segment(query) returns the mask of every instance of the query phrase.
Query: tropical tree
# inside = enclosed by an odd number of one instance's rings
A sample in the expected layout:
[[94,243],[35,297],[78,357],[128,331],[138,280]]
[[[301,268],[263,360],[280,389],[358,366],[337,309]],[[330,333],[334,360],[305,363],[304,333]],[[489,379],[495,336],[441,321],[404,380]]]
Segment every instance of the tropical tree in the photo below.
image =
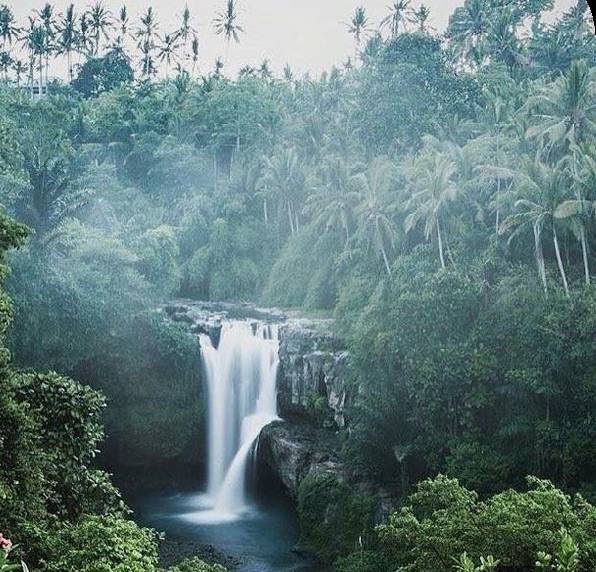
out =
[[93,41],[91,35],[90,21],[88,13],[83,13],[79,19],[78,42],[78,50],[80,54],[87,56],[92,53],[93,49]]
[[464,61],[477,67],[484,58],[484,42],[489,26],[490,21],[487,6],[485,0],[465,0],[464,5],[456,8],[450,17],[446,35],[453,46],[459,58]]
[[445,230],[447,214],[450,206],[458,197],[458,190],[453,180],[456,173],[456,165],[450,158],[440,153],[432,152],[429,157],[426,153],[421,155],[409,168],[412,195],[406,203],[407,215],[404,222],[405,231],[409,233],[417,227],[421,221],[424,225],[424,236],[428,240],[436,236],[441,268],[446,269],[444,250],[446,243]]
[[414,23],[419,33],[427,33],[431,29],[427,24],[430,17],[430,10],[425,4],[421,4],[419,8],[413,11],[411,17],[411,22]]
[[389,8],[389,13],[381,22],[381,28],[388,28],[391,36],[393,38],[397,37],[401,28],[405,31],[406,25],[409,20],[411,10],[410,8],[411,0],[396,0]]
[[226,55],[229,48],[230,41],[233,39],[238,44],[240,40],[239,34],[245,31],[238,23],[238,19],[239,17],[236,0],[227,0],[226,8],[224,11],[218,12],[214,20],[215,32],[218,35],[223,35],[226,42]]
[[299,156],[295,149],[289,147],[277,149],[271,156],[262,156],[262,172],[257,184],[264,198],[264,210],[265,218],[268,218],[267,198],[271,197],[277,199],[278,211],[278,218],[281,222],[284,210],[287,214],[290,233],[294,234],[299,228],[299,215],[298,206],[301,202],[305,187],[306,179]]
[[357,58],[360,51],[362,40],[364,35],[369,28],[369,23],[365,8],[361,6],[356,8],[348,25],[348,32],[354,36],[356,45],[355,52]]
[[18,27],[13,13],[10,7],[4,4],[0,4],[0,49],[6,49],[7,44],[9,47],[18,37],[20,31]]
[[105,7],[101,1],[97,1],[88,11],[89,26],[94,43],[93,50],[94,55],[99,55],[100,45],[102,37],[107,40],[109,39],[109,31],[113,26],[113,18],[111,12]]
[[326,160],[320,176],[320,182],[314,186],[313,191],[309,196],[305,208],[305,212],[311,219],[314,225],[326,233],[338,230],[343,233],[347,249],[351,240],[354,226],[354,211],[361,197],[362,189],[362,170],[339,157],[334,157]]
[[188,4],[185,4],[182,14],[180,27],[178,29],[175,33],[176,40],[180,40],[184,51],[184,59],[189,58],[189,43],[192,45],[193,40],[197,37],[197,32],[191,23],[191,13]]
[[194,75],[198,63],[199,57],[199,40],[196,35],[192,37],[191,48],[192,73]]
[[141,63],[142,73],[146,78],[155,73],[155,64],[153,55],[155,48],[155,44],[157,36],[158,24],[153,8],[149,6],[146,11],[141,17],[139,26],[136,32],[136,36],[138,41],[138,46],[141,52]]
[[30,55],[31,67],[31,79],[33,76],[33,66],[36,60],[39,74],[38,79],[38,96],[41,97],[43,93],[43,60],[47,49],[47,41],[46,28],[42,25],[36,22],[34,19],[30,18],[30,26],[24,39],[28,51]]
[[[595,70],[589,68],[584,62],[575,61],[567,72],[552,83],[542,87],[528,99],[530,118],[533,124],[527,131],[527,137],[540,139],[548,156],[555,161],[568,154],[571,158],[571,167],[576,181],[578,177],[578,149],[596,134],[596,101],[594,97],[596,93]],[[581,225],[579,239],[581,244],[586,284],[590,284],[590,276],[587,239],[584,226]],[[583,206],[585,197],[581,193],[582,185],[575,185],[577,206]]]
[[395,167],[389,160],[379,157],[371,161],[365,172],[360,175],[360,200],[356,208],[357,222],[357,240],[368,249],[373,249],[382,259],[387,274],[391,276],[391,269],[389,259],[389,253],[394,248],[397,235],[397,230],[393,218],[394,209],[390,193],[395,177]]
[[44,41],[45,45],[43,56],[45,63],[45,75],[46,85],[48,84],[49,76],[49,63],[50,57],[55,48],[54,43],[56,32],[56,22],[54,8],[50,3],[46,3],[42,8],[36,12],[37,16],[41,20],[45,35]]
[[177,34],[165,34],[161,41],[161,42],[157,49],[157,58],[161,63],[165,63],[165,67],[166,79],[169,78],[169,70],[172,63],[176,63],[178,61],[177,50],[179,46],[177,42]]
[[13,64],[13,60],[9,52],[5,51],[0,51],[0,71],[2,71],[5,81],[8,81],[8,73],[10,69],[12,69]]
[[539,273],[545,294],[548,294],[545,264],[542,242],[542,236],[545,231],[551,232],[557,264],[566,295],[569,296],[569,286],[561,255],[559,239],[557,228],[565,217],[561,216],[571,185],[567,171],[561,162],[553,167],[546,164],[537,156],[534,160],[527,158],[523,162],[523,168],[519,173],[513,190],[514,196],[520,197],[514,203],[514,212],[508,216],[501,226],[501,233],[512,231],[509,240],[516,238],[528,228],[532,228],[534,237],[535,255]]
[[76,50],[78,41],[77,27],[77,18],[74,9],[74,4],[70,4],[67,8],[65,12],[57,26],[58,31],[57,50],[59,54],[66,54],[67,59],[68,75],[69,80],[72,81],[73,76],[72,53]]
[[126,5],[123,5],[120,10],[117,18],[115,24],[118,30],[118,35],[116,39],[116,45],[123,48],[129,33],[130,21]]

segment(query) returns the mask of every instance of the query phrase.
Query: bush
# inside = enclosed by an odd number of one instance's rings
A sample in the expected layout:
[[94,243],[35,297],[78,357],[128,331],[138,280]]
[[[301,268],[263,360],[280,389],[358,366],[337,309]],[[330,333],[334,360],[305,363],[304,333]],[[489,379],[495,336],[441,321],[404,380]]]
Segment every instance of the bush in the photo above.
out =
[[325,561],[330,561],[353,550],[361,538],[371,530],[375,499],[355,492],[348,484],[340,480],[332,473],[307,477],[301,482],[298,493],[298,511],[302,541],[317,552]]
[[549,482],[532,477],[528,478],[529,491],[525,492],[510,490],[497,494],[484,501],[480,501],[477,494],[461,486],[457,480],[440,475],[420,484],[401,509],[390,516],[387,522],[378,528],[381,540],[387,553],[401,570],[437,572],[449,569],[454,559],[459,559],[464,552],[474,562],[491,554],[504,568],[512,570],[526,570],[533,567],[540,552],[556,554],[560,548],[562,527],[567,531],[578,547],[578,571],[587,572],[596,569],[596,509],[579,495],[572,499]]
[[58,534],[53,547],[53,556],[44,568],[48,572],[153,572],[157,570],[157,548],[155,531],[138,527],[134,522],[117,517],[109,517],[87,516],[75,525],[68,525]]

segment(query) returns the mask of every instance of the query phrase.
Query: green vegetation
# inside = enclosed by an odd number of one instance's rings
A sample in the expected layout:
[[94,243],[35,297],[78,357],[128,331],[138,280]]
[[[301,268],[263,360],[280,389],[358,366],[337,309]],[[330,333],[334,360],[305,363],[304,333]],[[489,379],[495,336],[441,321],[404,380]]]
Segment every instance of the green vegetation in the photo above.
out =
[[538,569],[584,571],[593,570],[596,563],[596,546],[595,541],[596,509],[579,495],[572,498],[554,487],[549,481],[528,478],[529,491],[525,492],[507,490],[481,501],[476,493],[461,486],[457,480],[440,475],[434,479],[422,481],[408,497],[401,508],[390,516],[387,522],[377,528],[380,544],[376,553],[356,553],[340,562],[337,568],[343,572],[355,570],[360,557],[367,567],[362,569],[382,572],[387,569],[441,571],[453,569],[468,572],[499,569],[524,570]]
[[[594,507],[596,464],[596,255],[596,50],[588,3],[580,0],[548,24],[543,17],[553,1],[466,0],[453,12],[444,35],[431,29],[428,8],[395,1],[376,32],[364,8],[356,9],[347,26],[355,41],[355,59],[318,77],[296,78],[289,67],[277,78],[266,62],[230,78],[222,60],[201,76],[198,34],[187,7],[177,30],[161,34],[156,11],[147,6],[138,22],[131,21],[125,8],[114,16],[99,1],[80,14],[72,6],[60,15],[48,3],[22,28],[7,5],[0,5],[0,199],[7,213],[0,216],[1,256],[13,248],[6,288],[14,304],[15,323],[0,354],[0,531],[20,542],[18,550],[0,544],[0,571],[21,556],[42,570],[156,570],[154,535],[129,521],[118,492],[93,461],[103,435],[101,415],[107,397],[105,464],[127,463],[143,467],[202,460],[197,442],[202,404],[195,343],[154,311],[160,303],[175,297],[256,302],[334,314],[338,331],[353,356],[358,399],[351,405],[341,453],[350,469],[399,494],[404,504],[373,533],[373,504],[331,475],[304,480],[298,500],[304,540],[344,571],[533,569],[585,572],[596,567]],[[213,22],[229,49],[243,38],[242,12],[229,0]],[[0,324],[4,336],[10,321],[8,295],[1,293]],[[68,81],[50,80],[50,68],[64,59]],[[172,571],[217,570],[191,559]],[[321,402],[312,401],[313,419],[326,419]]]

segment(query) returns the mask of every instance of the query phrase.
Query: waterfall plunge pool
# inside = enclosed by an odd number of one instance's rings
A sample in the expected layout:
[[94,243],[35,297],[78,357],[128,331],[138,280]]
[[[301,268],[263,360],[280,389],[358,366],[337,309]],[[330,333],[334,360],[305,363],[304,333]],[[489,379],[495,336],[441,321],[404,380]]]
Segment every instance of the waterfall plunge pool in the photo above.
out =
[[300,537],[294,508],[274,482],[255,470],[255,445],[262,428],[277,418],[278,325],[250,320],[225,320],[222,325],[220,337],[216,347],[208,335],[200,334],[202,368],[207,388],[207,482],[203,492],[182,492],[168,495],[162,494],[140,495],[131,503],[140,522],[166,533],[167,540],[182,549],[171,555],[176,559],[193,553],[188,548],[194,546],[201,552],[208,547],[240,564],[232,569],[242,572],[322,572],[321,565],[305,559],[292,550]]
[[207,552],[206,547],[213,547],[216,553],[230,557],[238,562],[238,566],[230,569],[240,572],[320,572],[325,569],[319,564],[308,560],[292,551],[300,536],[295,513],[291,502],[274,488],[252,501],[249,508],[242,514],[227,522],[219,520],[210,524],[205,523],[204,510],[205,499],[202,493],[185,492],[168,495],[151,494],[138,496],[133,503],[136,520],[166,534],[166,539],[179,547],[201,547],[200,553]]

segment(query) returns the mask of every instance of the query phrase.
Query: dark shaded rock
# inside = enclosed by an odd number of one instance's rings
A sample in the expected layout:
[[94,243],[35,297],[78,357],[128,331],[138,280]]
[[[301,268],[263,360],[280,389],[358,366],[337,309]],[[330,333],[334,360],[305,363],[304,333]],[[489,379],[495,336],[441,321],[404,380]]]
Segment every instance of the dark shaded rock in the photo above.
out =
[[[292,320],[280,328],[280,367],[278,389],[280,412],[284,415],[303,415],[309,417],[320,417],[318,403],[323,401],[329,412],[329,417],[338,428],[346,426],[346,417],[345,413],[354,392],[351,383],[351,358],[349,353],[343,349],[340,340],[331,332],[331,322],[327,320]],[[324,420],[316,419],[324,424]]]

